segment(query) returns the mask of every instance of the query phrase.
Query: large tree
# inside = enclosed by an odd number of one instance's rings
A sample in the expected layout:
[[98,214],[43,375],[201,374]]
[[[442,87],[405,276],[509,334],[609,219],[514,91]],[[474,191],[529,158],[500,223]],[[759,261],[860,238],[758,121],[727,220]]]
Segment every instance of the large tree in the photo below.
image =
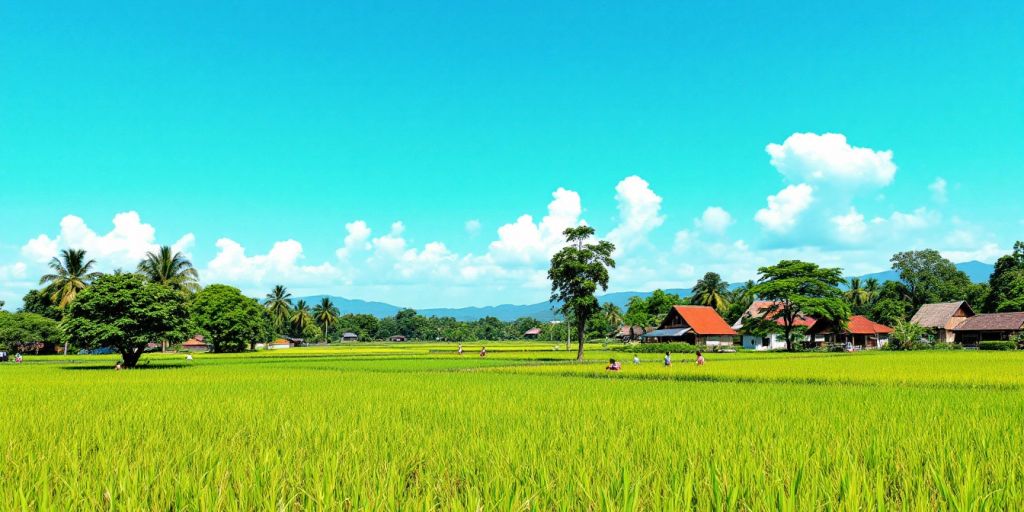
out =
[[328,340],[329,327],[337,322],[338,317],[340,313],[338,309],[328,297],[323,297],[320,303],[313,308],[313,316],[317,323],[323,326],[323,331],[322,333],[324,341]]
[[586,226],[565,229],[564,234],[568,245],[556,253],[552,258],[548,275],[552,288],[551,301],[561,303],[560,310],[567,318],[571,316],[575,322],[578,344],[577,361],[583,361],[585,333],[587,321],[601,309],[595,294],[597,289],[606,290],[608,286],[609,268],[614,268],[615,262],[612,257],[615,246],[609,241],[587,242],[595,233],[594,227]]
[[795,321],[802,315],[828,321],[840,327],[845,326],[850,316],[850,310],[839,287],[844,282],[841,269],[835,268],[823,268],[813,263],[796,260],[783,260],[776,265],[759,268],[760,279],[752,291],[761,299],[773,302],[772,306],[763,311],[762,321],[778,324],[784,337],[788,351],[794,349],[794,334],[797,330]]
[[1024,273],[1024,242],[1018,241],[1014,244],[1013,253],[1001,257],[997,260],[989,280],[989,292],[981,309],[988,312],[1008,311],[1014,301],[1019,300],[1024,301],[1024,297],[1019,297],[1014,293],[1015,281],[1019,281]]
[[182,253],[173,251],[170,246],[162,246],[155,252],[148,252],[143,260],[138,264],[137,271],[152,282],[162,284],[185,293],[196,293],[199,289],[199,274],[192,264]]
[[47,285],[46,291],[50,294],[51,300],[59,309],[64,310],[76,297],[83,290],[93,281],[99,277],[101,273],[93,271],[96,261],[91,259],[86,260],[86,251],[77,249],[63,249],[58,257],[52,258],[48,265],[54,273],[43,275],[40,279],[40,284]]
[[854,277],[849,280],[849,284],[847,290],[844,295],[850,306],[852,311],[856,314],[864,314],[872,301],[872,294],[862,284],[860,277]]
[[314,322],[311,311],[307,303],[303,300],[298,300],[291,317],[291,324],[294,334],[300,337],[304,336],[309,332],[308,328]]
[[280,332],[284,330],[291,318],[291,312],[292,308],[291,295],[283,285],[276,285],[271,292],[266,295],[264,305],[268,311],[276,329]]
[[891,256],[892,269],[898,271],[901,281],[905,286],[915,310],[924,304],[957,300],[964,300],[972,283],[967,275],[961,271],[950,261],[942,257],[938,251],[931,249],[901,252]]
[[241,352],[248,346],[251,350],[255,348],[256,343],[269,341],[272,335],[269,315],[256,300],[244,295],[237,288],[220,284],[216,284],[205,287],[196,294],[189,305],[190,318],[192,326],[205,336],[215,352]]
[[696,305],[710,306],[720,313],[724,313],[729,305],[729,291],[728,284],[723,280],[719,274],[712,272],[708,272],[702,278],[698,280],[691,292],[691,302]]
[[12,313],[0,311],[0,349],[11,351],[19,350],[38,344],[51,347],[47,350],[52,350],[54,346],[62,340],[58,322],[52,319],[33,313],[20,312]]
[[90,286],[82,291],[68,309],[63,324],[63,329],[69,341],[77,347],[84,348],[112,347],[120,353],[125,367],[134,367],[149,343],[159,343],[168,339],[183,339],[188,316],[184,299],[180,293],[164,285],[148,282],[138,274],[116,273],[99,277]]
[[22,305],[18,312],[33,313],[41,315],[56,321],[60,321],[64,313],[53,303],[51,295],[44,290],[30,290],[23,296]]

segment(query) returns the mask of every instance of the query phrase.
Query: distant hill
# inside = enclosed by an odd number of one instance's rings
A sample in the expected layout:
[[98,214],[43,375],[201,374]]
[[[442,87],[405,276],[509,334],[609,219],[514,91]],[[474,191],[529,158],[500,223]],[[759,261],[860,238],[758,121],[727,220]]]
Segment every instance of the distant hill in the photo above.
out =
[[[452,308],[429,308],[416,310],[424,316],[452,317],[460,321],[473,321],[490,315],[503,321],[509,321],[524,317],[531,317],[543,321],[548,321],[556,319],[552,303],[545,302],[522,305],[506,304],[493,306]],[[324,297],[328,297],[342,313],[369,314],[379,317],[391,316],[397,313],[402,307],[380,302],[366,301],[335,296],[318,295],[298,298],[313,304],[317,303]],[[975,261],[956,264],[957,268],[965,272],[973,282],[986,282],[993,269],[992,264]],[[602,302],[610,302],[624,308],[633,295],[645,298],[651,295],[651,291],[626,291],[606,294],[598,298]],[[862,279],[875,278],[882,282],[898,280],[898,274],[893,270],[858,276]],[[665,289],[664,291],[685,297],[690,295],[691,289]]]

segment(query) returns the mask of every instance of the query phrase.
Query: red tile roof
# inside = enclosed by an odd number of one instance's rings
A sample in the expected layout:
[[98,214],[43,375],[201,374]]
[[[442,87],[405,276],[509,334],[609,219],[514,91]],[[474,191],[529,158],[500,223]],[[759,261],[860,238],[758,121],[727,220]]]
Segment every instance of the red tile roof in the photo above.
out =
[[208,346],[203,340],[202,336],[197,336],[188,340],[181,345],[185,346]]
[[[741,328],[742,324],[743,318],[763,318],[767,313],[772,312],[779,307],[779,303],[775,301],[754,301],[751,305],[737,322],[734,328]],[[794,319],[793,326],[809,327],[815,323],[815,319],[811,317],[802,314],[798,314]],[[777,318],[775,322],[779,325],[785,325],[783,318]]]
[[696,334],[701,335],[735,335],[737,334],[722,318],[715,309],[707,306],[681,306],[677,305],[672,308],[677,312]]
[[[846,329],[841,332],[846,333],[863,335],[878,334],[887,334],[892,332],[891,328],[887,326],[873,321],[862,315],[855,315],[850,318]],[[810,331],[814,333],[834,333],[833,325],[824,322],[819,326],[817,321]]]
[[540,328],[531,328],[524,333],[524,335],[538,335],[542,332]]

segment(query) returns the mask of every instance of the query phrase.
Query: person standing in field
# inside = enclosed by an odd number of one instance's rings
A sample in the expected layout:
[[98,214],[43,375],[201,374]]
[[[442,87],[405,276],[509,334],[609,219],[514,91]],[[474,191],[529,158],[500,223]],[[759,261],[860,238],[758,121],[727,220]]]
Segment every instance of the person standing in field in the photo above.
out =
[[485,357],[487,354],[486,347],[482,347],[480,353],[480,357]]
[[19,351],[19,353],[16,353],[15,358],[15,363],[20,363],[23,361],[23,357],[22,356]]
[[669,352],[666,352],[665,355],[664,360],[664,364],[666,367],[671,366],[671,356]]
[[463,347],[461,343],[458,346],[458,355],[463,355]]
[[186,355],[186,361],[190,363],[193,359],[193,357],[191,353],[190,353]]
[[696,353],[697,357],[696,362],[697,366],[702,366],[705,364],[705,360],[703,355],[701,351],[697,351]]
[[638,364],[640,363],[640,359],[638,355],[636,354],[634,354],[633,359],[633,364]]

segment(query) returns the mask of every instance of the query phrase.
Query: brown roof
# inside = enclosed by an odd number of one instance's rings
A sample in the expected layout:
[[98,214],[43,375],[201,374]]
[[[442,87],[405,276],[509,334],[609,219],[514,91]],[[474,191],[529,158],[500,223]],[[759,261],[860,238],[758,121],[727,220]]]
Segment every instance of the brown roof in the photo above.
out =
[[203,340],[202,336],[197,336],[186,341],[181,345],[185,346],[208,346]]
[[973,316],[974,312],[965,301],[957,301],[943,303],[925,304],[917,311],[911,320],[911,322],[926,328],[946,328],[948,323],[962,306],[965,308],[968,316]]
[[[735,335],[737,334],[722,318],[713,307],[705,306],[693,306],[691,305],[683,306],[678,305],[673,307],[673,311],[681,316],[684,321],[693,331],[696,335]],[[672,316],[670,311],[669,317],[666,317],[666,321]],[[663,327],[666,322],[662,321]]]
[[1003,313],[981,314],[969,318],[953,330],[960,331],[1018,331],[1024,329],[1024,312],[1007,312]]
[[618,329],[616,336],[630,336],[638,334],[645,334],[655,329],[653,327],[635,326],[625,325]]
[[[743,325],[743,320],[747,318],[762,318],[774,308],[779,308],[779,303],[775,301],[754,301],[751,305],[735,323],[732,327],[737,330],[742,329]],[[797,315],[793,322],[795,326],[809,327],[814,324],[815,319],[801,313]],[[778,317],[775,322],[780,325],[784,325],[784,320]]]

